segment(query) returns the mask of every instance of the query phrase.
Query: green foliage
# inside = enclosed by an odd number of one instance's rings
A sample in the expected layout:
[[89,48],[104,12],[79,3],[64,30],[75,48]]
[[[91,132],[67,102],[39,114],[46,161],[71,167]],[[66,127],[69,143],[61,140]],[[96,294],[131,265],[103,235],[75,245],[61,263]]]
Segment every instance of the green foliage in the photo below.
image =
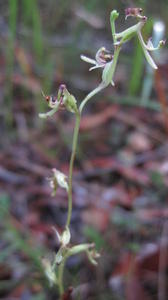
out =
[[35,267],[43,274],[43,270],[41,262],[41,257],[45,254],[45,250],[40,246],[34,244],[34,247],[30,242],[31,238],[27,232],[18,230],[15,226],[13,221],[14,221],[10,213],[10,201],[8,196],[4,194],[4,195],[1,196],[0,201],[0,223],[2,231],[1,235],[1,239],[3,240],[7,243],[7,247],[6,247],[0,251],[0,261],[4,261],[3,260],[8,258],[14,251],[20,251],[24,253],[29,259],[32,266]]
[[23,16],[23,22],[26,24],[31,24],[32,27],[33,43],[34,48],[37,61],[42,61],[43,57],[43,47],[42,30],[41,21],[40,12],[38,4],[38,1],[31,0],[27,1],[28,0],[23,0],[22,2],[23,8],[22,6]]

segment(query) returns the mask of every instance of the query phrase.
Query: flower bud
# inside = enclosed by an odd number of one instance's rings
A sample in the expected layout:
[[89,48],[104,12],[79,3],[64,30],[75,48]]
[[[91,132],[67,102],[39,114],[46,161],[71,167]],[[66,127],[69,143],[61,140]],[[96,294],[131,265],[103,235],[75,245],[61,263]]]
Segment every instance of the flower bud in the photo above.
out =
[[112,22],[110,23],[115,22],[115,20],[119,17],[119,13],[115,10],[114,9],[111,13],[110,18],[110,22]]
[[51,116],[60,109],[65,108],[69,111],[73,113],[78,113],[78,110],[75,97],[69,93],[67,89],[65,84],[61,84],[58,90],[57,96],[52,96],[54,95],[48,96],[47,96],[42,92],[43,97],[44,97],[47,102],[49,107],[52,108],[49,112],[45,113],[40,113],[39,116],[41,118],[46,118]]
[[63,247],[64,245],[64,247],[67,246],[69,244],[71,236],[70,231],[68,227],[66,227],[66,228],[63,232],[61,236],[61,240],[60,241]]
[[53,174],[53,175],[50,179],[49,177],[50,185],[53,191],[52,192],[52,196],[55,196],[58,186],[62,187],[62,188],[66,189],[67,193],[68,192],[68,188],[67,177],[65,174],[54,168],[53,170],[52,168]]
[[59,233],[54,226],[53,229],[56,235],[58,240],[62,247],[65,247],[69,244],[71,237],[70,231],[68,227],[66,227],[62,234],[59,234]]

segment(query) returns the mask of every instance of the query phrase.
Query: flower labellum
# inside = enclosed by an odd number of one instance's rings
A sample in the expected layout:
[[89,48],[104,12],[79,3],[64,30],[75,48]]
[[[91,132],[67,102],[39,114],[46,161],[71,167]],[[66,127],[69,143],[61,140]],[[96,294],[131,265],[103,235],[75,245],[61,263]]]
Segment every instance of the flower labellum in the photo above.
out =
[[95,58],[95,60],[87,57],[83,55],[80,56],[82,60],[93,65],[95,65],[89,69],[89,71],[93,70],[97,68],[104,68],[108,62],[112,61],[113,57],[113,56],[108,50],[107,51],[105,47],[101,47],[96,53]]
[[103,68],[102,79],[102,83],[107,86],[107,85],[111,83],[114,87],[114,83],[112,80],[113,75],[111,71],[112,68],[111,68],[113,61],[113,56],[110,51],[106,50],[106,48],[105,47],[101,47],[96,53],[95,58],[95,60],[87,57],[83,55],[81,55],[81,59],[86,62],[91,64],[93,65],[95,65],[88,70],[90,71],[99,68]]

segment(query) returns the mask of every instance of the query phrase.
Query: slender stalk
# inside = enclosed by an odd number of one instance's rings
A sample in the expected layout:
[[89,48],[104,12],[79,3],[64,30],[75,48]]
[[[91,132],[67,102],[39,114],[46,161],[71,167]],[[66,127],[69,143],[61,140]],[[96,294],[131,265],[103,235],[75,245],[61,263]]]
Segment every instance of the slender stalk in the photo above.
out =
[[86,252],[94,246],[94,244],[89,244],[85,243],[87,244],[82,244],[75,246],[68,250],[64,257],[63,261],[61,263],[58,268],[58,284],[59,292],[60,296],[63,295],[64,291],[63,282],[63,277],[65,265],[66,261],[69,257],[79,253]]
[[88,94],[81,103],[79,108],[80,114],[81,114],[84,107],[89,100],[95,95],[106,87],[107,86],[103,83],[101,83],[101,84]]
[[[79,110],[76,114],[76,118],[73,136],[72,151],[70,161],[69,174],[68,183],[69,187],[68,192],[68,212],[66,224],[66,227],[69,227],[71,219],[72,211],[72,180],[74,163],[76,152],[77,145],[79,132],[80,123],[81,117],[81,113],[84,107],[88,100],[92,98],[93,96],[106,87],[106,85],[104,84],[100,84],[100,85],[86,96],[82,102],[79,108]],[[64,292],[63,281],[63,276],[66,259],[70,256],[74,254],[70,252],[69,254],[65,255],[65,256],[58,269],[58,283],[59,293],[61,296]],[[85,246],[84,249],[82,247],[78,252],[86,251]]]
[[68,212],[66,226],[69,227],[71,219],[72,209],[72,181],[73,169],[74,163],[76,152],[78,137],[80,122],[81,116],[79,112],[77,113],[76,114],[76,120],[75,124],[73,137],[72,150],[70,162],[69,171],[69,176],[68,183],[69,187],[68,192]]
[[[87,95],[81,103],[79,109],[79,110],[76,114],[76,119],[73,137],[72,151],[71,155],[69,171],[69,178],[68,183],[69,187],[68,192],[68,213],[67,218],[66,227],[69,227],[71,219],[72,209],[72,181],[73,169],[76,152],[78,138],[79,130],[81,115],[83,109],[86,104],[92,97],[105,88],[109,84],[107,84],[103,82],[102,83]],[[119,46],[115,49],[113,61],[112,72],[114,74],[120,51],[120,47]]]
[[58,282],[59,294],[60,296],[63,295],[64,291],[63,280],[64,267],[65,267],[66,258],[65,257],[59,266],[58,271]]
[[69,173],[68,186],[69,184],[68,195],[68,212],[66,224],[66,227],[69,227],[71,219],[72,209],[72,181],[73,169],[76,152],[77,145],[78,139],[79,130],[80,124],[81,114],[84,107],[88,100],[90,99],[96,94],[106,87],[106,85],[102,83],[103,84],[101,84],[87,95],[82,102],[79,108],[79,110],[76,114],[76,120],[75,124],[73,137],[72,150],[70,162]]

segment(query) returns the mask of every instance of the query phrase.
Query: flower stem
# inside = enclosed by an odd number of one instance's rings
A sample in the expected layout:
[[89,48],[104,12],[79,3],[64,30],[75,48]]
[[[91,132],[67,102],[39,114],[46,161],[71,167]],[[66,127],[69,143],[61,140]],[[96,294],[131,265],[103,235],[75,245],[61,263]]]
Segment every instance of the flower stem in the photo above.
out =
[[69,169],[69,173],[68,186],[69,186],[68,193],[68,213],[67,218],[66,227],[69,227],[71,219],[72,209],[72,181],[73,169],[76,152],[78,137],[80,122],[81,116],[79,112],[77,113],[76,114],[76,119],[75,124],[73,137],[72,150],[71,156]]
[[103,83],[101,83],[101,85],[100,83],[98,87],[97,87],[88,94],[81,103],[79,108],[80,114],[81,114],[84,107],[89,100],[96,94],[105,88],[107,86]]
[[[84,106],[88,100],[100,91],[105,88],[105,84],[100,84],[100,85],[86,96],[82,102],[79,108],[79,110],[76,114],[76,118],[73,136],[72,151],[70,161],[69,171],[68,186],[69,186],[68,193],[68,212],[67,216],[66,227],[69,227],[71,219],[72,211],[72,180],[74,163],[76,152],[77,145],[79,132],[80,123],[81,117],[81,113]],[[63,274],[66,260],[68,257],[68,255],[66,255],[63,260],[59,266],[58,271],[58,283],[59,293],[61,296],[64,292],[63,281]],[[84,251],[85,249],[81,248],[78,252]],[[73,255],[73,253],[69,254],[72,255]],[[85,248],[87,246],[83,247]]]
[[87,95],[82,102],[79,108],[79,110],[76,114],[76,118],[73,137],[72,151],[71,156],[69,169],[69,173],[68,186],[69,186],[68,193],[68,212],[66,224],[66,227],[69,227],[71,219],[72,209],[72,181],[73,169],[76,152],[77,145],[78,139],[79,129],[80,125],[81,115],[83,109],[88,100],[94,96],[96,94],[106,87],[107,86],[103,83],[101,83],[101,84]]
[[59,264],[58,271],[58,286],[60,298],[63,294],[64,292],[63,280],[63,276],[65,264],[66,259],[64,258],[60,265]]
[[94,246],[94,244],[89,244],[85,243],[87,244],[82,244],[75,246],[68,250],[64,257],[64,258],[58,268],[58,284],[59,292],[60,296],[62,296],[64,292],[63,281],[63,277],[65,265],[66,262],[69,257],[80,253],[85,252],[87,253],[88,250],[93,248]]

